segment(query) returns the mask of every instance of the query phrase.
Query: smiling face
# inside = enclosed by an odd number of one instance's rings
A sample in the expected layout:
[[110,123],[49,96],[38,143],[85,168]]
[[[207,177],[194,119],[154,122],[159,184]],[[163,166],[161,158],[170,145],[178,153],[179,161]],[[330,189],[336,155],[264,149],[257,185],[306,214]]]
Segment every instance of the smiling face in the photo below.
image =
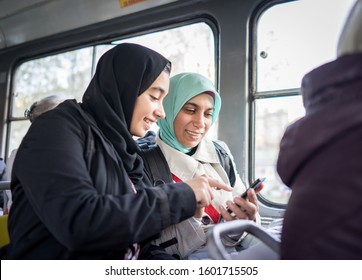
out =
[[204,137],[207,132],[212,124],[212,116],[214,108],[213,99],[208,93],[204,93],[194,97],[185,103],[177,115],[174,121],[174,132],[177,139],[182,145],[188,148],[192,148],[197,146]]
[[169,74],[163,71],[161,73],[148,89],[138,96],[133,113],[130,127],[130,131],[133,136],[143,137],[146,133],[157,120],[165,117],[165,113],[163,107],[162,102],[168,91],[169,87]]

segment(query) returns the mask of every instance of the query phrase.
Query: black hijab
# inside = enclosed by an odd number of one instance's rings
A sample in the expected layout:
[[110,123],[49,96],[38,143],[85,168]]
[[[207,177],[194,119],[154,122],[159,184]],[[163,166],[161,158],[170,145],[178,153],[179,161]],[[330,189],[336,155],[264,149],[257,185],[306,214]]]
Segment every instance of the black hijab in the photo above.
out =
[[142,160],[138,155],[138,147],[129,130],[136,101],[138,96],[151,86],[151,85],[165,68],[169,61],[157,52],[142,46],[135,44],[124,43],[117,46],[106,52],[100,59],[97,65],[96,72],[84,94],[82,107],[93,117],[98,127],[107,139],[111,142],[119,157],[120,163],[125,169],[132,181],[136,183],[142,178],[143,170],[143,164]]

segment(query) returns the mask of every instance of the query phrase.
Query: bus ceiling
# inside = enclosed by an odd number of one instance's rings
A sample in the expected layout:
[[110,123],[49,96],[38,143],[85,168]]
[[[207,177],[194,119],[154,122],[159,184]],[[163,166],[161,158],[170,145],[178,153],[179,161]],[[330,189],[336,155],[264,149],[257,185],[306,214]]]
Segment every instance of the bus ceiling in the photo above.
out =
[[119,17],[178,1],[181,0],[77,0],[13,0],[0,0],[0,50],[50,35],[67,31]]

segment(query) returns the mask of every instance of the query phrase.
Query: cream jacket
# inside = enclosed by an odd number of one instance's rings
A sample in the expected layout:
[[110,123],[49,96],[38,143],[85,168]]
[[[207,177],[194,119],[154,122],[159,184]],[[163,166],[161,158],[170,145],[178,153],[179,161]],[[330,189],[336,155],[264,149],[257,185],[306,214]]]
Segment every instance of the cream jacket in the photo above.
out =
[[[168,164],[172,174],[176,175],[181,181],[186,181],[206,174],[224,183],[230,185],[228,176],[220,163],[218,154],[212,141],[205,137],[200,143],[195,153],[191,156],[178,151],[168,145],[159,138],[156,141],[164,155]],[[187,258],[190,254],[203,247],[206,243],[206,231],[213,224],[207,225],[201,224],[201,219],[197,219],[193,217],[182,222],[176,225],[171,226],[163,231],[161,238],[153,241],[154,244],[163,246],[168,253],[172,255],[176,255],[183,259]],[[236,196],[240,196],[246,189],[246,188],[235,168],[236,181],[232,192],[228,192],[221,190],[215,190],[212,204],[217,211],[220,205],[226,207],[226,200],[232,200]],[[217,141],[228,153],[234,166],[235,166],[230,150],[224,142]],[[238,244],[241,240],[240,235],[233,243],[228,239],[227,245],[232,246]]]

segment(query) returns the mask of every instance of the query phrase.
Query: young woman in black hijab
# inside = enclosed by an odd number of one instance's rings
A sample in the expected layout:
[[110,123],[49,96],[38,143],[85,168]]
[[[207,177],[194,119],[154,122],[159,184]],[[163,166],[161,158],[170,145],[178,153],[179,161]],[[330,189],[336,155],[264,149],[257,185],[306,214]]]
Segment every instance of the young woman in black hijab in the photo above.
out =
[[99,61],[96,72],[83,97],[83,103],[78,103],[74,100],[67,100],[56,108],[43,114],[33,123],[19,148],[13,169],[11,186],[14,200],[9,219],[9,230],[11,242],[8,248],[7,259],[123,259],[137,256],[138,243],[156,234],[168,226],[193,216],[197,207],[207,206],[212,198],[211,187],[229,190],[226,186],[204,176],[184,183],[168,184],[152,188],[143,174],[143,163],[139,154],[139,148],[131,136],[143,136],[153,123],[164,116],[162,101],[168,91],[169,81],[170,62],[158,53],[144,47],[133,44],[120,44],[104,54]]

